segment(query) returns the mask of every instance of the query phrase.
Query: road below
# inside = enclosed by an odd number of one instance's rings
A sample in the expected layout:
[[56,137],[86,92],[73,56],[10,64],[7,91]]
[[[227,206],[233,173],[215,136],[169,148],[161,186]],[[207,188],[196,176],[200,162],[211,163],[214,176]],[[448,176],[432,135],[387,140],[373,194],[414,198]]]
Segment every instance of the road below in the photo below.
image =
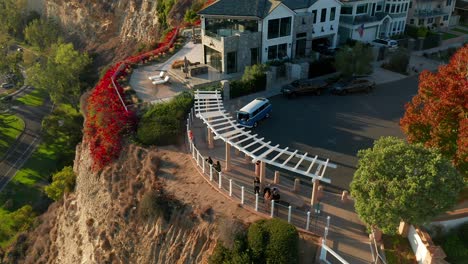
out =
[[394,82],[378,85],[374,91],[368,94],[356,94],[344,96],[336,96],[328,94],[321,96],[307,96],[290,99],[285,98],[280,95],[269,98],[273,106],[273,113],[270,118],[260,123],[255,133],[265,137],[265,141],[270,141],[283,147],[287,146],[309,154],[309,156],[317,155],[322,158],[328,158],[339,167],[327,170],[326,177],[331,178],[331,183],[339,188],[348,189],[357,165],[357,155],[358,150],[371,147],[374,141],[382,136],[389,136],[404,137],[399,127],[399,121],[404,113],[404,106],[417,92],[418,78],[414,76]]
[[[11,146],[5,155],[0,161],[0,192],[1,192],[18,171],[25,163],[35,150],[40,141],[41,127],[42,119],[50,112],[51,104],[49,100],[45,100],[44,104],[39,107],[25,105],[17,103],[11,107],[11,113],[16,115],[23,119],[25,124],[25,128],[23,132]],[[13,97],[12,101],[29,93],[35,88],[32,87],[28,87]]]

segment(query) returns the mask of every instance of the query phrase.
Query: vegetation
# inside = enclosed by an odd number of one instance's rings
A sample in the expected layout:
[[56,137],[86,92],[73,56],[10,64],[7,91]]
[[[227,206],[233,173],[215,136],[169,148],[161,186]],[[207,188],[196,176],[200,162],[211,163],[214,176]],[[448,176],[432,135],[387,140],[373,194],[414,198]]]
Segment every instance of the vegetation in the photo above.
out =
[[446,157],[453,161],[460,172],[467,178],[468,172],[468,145],[466,140],[468,137],[468,126],[466,106],[466,87],[468,87],[468,80],[466,77],[466,65],[468,65],[468,45],[458,51],[452,58],[449,64],[440,67],[438,73],[433,73],[426,71],[420,74],[420,78],[418,94],[406,106],[406,111],[404,116],[400,121],[400,125],[407,138],[410,143],[421,143],[428,147],[436,148]]
[[385,249],[385,253],[387,264],[411,264],[416,263],[416,259],[411,247],[407,238],[399,235],[384,235],[383,240]]
[[64,194],[72,192],[74,190],[76,177],[71,166],[66,166],[59,172],[55,173],[52,177],[52,183],[48,186],[45,187],[45,191],[48,197],[56,201],[60,200]]
[[37,47],[41,50],[50,47],[58,41],[59,35],[59,26],[54,20],[36,19],[31,21],[28,25],[24,30],[24,35],[26,42],[33,46]]
[[144,194],[142,199],[138,207],[138,213],[139,217],[147,221],[152,220],[156,218],[161,216],[167,221],[169,221],[172,215],[174,208],[179,208],[183,206],[180,202],[165,194],[162,188],[158,188]]
[[167,18],[170,11],[174,5],[175,4],[175,0],[157,0],[157,1],[158,21],[163,29],[168,29],[169,27],[168,22],[167,24],[168,19]]
[[457,35],[446,32],[444,32],[442,36],[442,39],[445,40],[446,40],[457,37]]
[[406,27],[406,34],[411,37],[414,38],[424,38],[428,35],[429,31],[427,28],[427,27],[422,26],[420,27],[408,25]]
[[408,68],[410,57],[408,53],[405,49],[398,49],[396,52],[391,55],[389,62],[382,65],[382,67],[391,71],[392,71],[403,74],[408,74],[407,68]]
[[25,125],[22,119],[14,115],[4,114],[0,114],[0,158],[4,156],[11,145],[21,133],[24,129]]
[[468,30],[467,30],[460,28],[456,27],[456,28],[451,29],[454,31],[456,31],[464,34],[468,34]]
[[67,103],[78,109],[79,105],[79,101],[81,94],[84,89],[84,84],[81,80],[84,78],[83,74],[85,70],[92,61],[86,53],[81,53],[75,49],[71,43],[59,43],[51,47],[52,51],[45,65],[37,63],[28,70],[28,81],[37,88],[43,89],[47,90],[52,100],[56,104]]
[[337,72],[336,71],[335,65],[335,60],[332,58],[324,58],[326,59],[322,59],[314,61],[309,65],[309,78],[312,78],[329,74]]
[[355,200],[355,208],[359,216],[368,226],[380,228],[385,234],[395,234],[398,226],[401,220],[411,224],[420,225],[451,208],[455,203],[458,195],[463,185],[463,179],[447,159],[434,150],[425,148],[419,144],[409,145],[400,139],[392,137],[384,137],[374,142],[373,148],[358,151],[359,162],[351,186],[351,192]]
[[47,96],[47,92],[45,89],[39,88],[35,88],[32,92],[28,94],[17,99],[16,100],[18,103],[30,106],[39,107],[37,106],[42,106]]
[[24,28],[27,23],[28,17],[26,13],[27,0],[4,0],[0,2],[0,32],[8,33],[16,37],[21,37]]
[[253,93],[261,91],[266,89],[266,76],[265,72],[267,71],[268,67],[263,64],[256,64],[252,66],[247,66],[244,71],[244,73],[241,80],[235,81],[230,82],[230,98],[234,98]]
[[370,48],[359,42],[353,47],[346,46],[336,53],[335,64],[337,70],[341,72],[342,75],[346,76],[359,75],[363,75],[372,73],[372,64],[373,56],[371,48]]
[[186,10],[186,12],[184,16],[184,21],[188,22],[189,23],[194,23],[198,18],[197,12],[203,7],[204,0],[197,0],[193,2],[190,8]]
[[0,211],[0,246],[4,245],[4,242],[10,240],[16,233],[28,230],[33,224],[36,216],[31,206],[30,205],[26,205],[11,213],[7,213]]
[[146,145],[163,145],[176,144],[184,132],[184,121],[193,104],[193,96],[189,93],[184,92],[171,100],[171,101],[150,106],[148,110],[143,115],[139,124],[137,132],[137,137],[140,142]]
[[456,228],[452,229],[445,233],[441,232],[437,233],[432,236],[433,240],[436,244],[441,246],[447,256],[445,260],[451,263],[465,263],[468,259],[468,222],[465,223]]
[[213,264],[222,263],[294,263],[298,263],[298,245],[299,237],[297,231],[294,226],[280,219],[275,218],[268,220],[261,220],[254,223],[249,227],[247,233],[240,231],[236,234],[232,248],[228,248],[225,244],[218,243],[213,254],[209,259],[209,263]]

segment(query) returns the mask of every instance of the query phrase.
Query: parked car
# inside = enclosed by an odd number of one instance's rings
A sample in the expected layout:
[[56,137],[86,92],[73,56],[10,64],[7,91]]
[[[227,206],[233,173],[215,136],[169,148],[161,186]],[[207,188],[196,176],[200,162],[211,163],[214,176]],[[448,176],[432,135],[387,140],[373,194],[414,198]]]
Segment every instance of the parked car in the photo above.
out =
[[390,49],[397,49],[398,47],[398,43],[396,40],[386,39],[375,39],[371,44],[378,47],[386,47]]
[[1,86],[2,88],[6,89],[14,87],[14,84],[10,83],[2,83]]
[[290,84],[283,86],[281,90],[282,94],[290,98],[295,96],[302,95],[311,94],[318,95],[322,94],[324,90],[326,90],[328,86],[327,82],[323,80],[301,79],[302,80],[298,80],[294,81]]
[[364,78],[350,78],[352,79],[341,80],[332,85],[332,87],[331,91],[333,94],[344,95],[349,93],[360,92],[369,92],[374,89],[376,85],[375,82]]

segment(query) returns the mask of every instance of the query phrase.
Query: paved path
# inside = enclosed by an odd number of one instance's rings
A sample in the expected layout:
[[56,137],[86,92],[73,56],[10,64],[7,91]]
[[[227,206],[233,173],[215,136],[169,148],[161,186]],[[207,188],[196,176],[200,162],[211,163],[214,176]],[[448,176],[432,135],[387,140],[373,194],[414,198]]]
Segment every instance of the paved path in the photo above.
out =
[[[16,115],[17,115],[23,119],[25,123],[25,128],[23,132],[12,145],[4,156],[0,161],[0,193],[4,189],[11,179],[15,176],[17,172],[29,158],[36,148],[40,141],[41,125],[42,119],[50,112],[51,104],[49,100],[46,100],[42,106],[38,107],[29,106],[20,104],[12,106],[11,112]],[[12,97],[13,100],[25,95],[26,94],[31,92],[34,88],[32,87],[28,87]]]

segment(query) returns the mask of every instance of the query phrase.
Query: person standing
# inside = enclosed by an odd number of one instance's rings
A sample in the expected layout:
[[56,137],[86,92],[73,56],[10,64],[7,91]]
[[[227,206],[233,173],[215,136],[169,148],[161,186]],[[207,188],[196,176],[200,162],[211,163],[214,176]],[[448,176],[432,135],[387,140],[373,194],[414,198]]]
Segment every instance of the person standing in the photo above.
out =
[[221,165],[219,160],[218,160],[215,165],[216,167],[215,168],[218,173],[221,172]]
[[256,177],[254,181],[254,194],[259,194],[260,188],[260,181],[258,177]]

